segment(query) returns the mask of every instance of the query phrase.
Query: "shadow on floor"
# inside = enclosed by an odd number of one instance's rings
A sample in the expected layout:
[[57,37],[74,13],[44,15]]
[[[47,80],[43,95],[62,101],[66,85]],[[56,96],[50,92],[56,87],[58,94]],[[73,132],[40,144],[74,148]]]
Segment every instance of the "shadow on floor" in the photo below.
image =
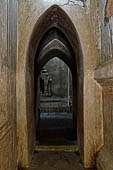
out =
[[38,137],[37,139],[40,145],[67,145],[74,144],[74,143],[76,139],[76,134],[73,127],[73,122],[72,113],[41,113],[41,117],[38,132]]
[[[86,170],[83,167],[82,163],[80,159],[80,157],[78,153],[62,152],[35,152],[33,157],[32,164],[30,168],[27,170]],[[95,170],[97,169],[92,169]],[[91,170],[90,168],[89,170]]]

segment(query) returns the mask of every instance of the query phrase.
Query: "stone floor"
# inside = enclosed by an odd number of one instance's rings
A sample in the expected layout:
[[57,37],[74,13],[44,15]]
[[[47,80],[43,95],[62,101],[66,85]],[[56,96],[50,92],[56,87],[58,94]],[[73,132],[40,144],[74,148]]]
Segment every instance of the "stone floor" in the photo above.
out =
[[66,152],[39,152],[37,153],[38,152],[34,153],[34,158],[33,156],[32,164],[30,168],[27,170],[86,170],[84,169],[82,164],[78,153]]
[[72,113],[41,113],[40,127],[39,130],[39,139],[37,145],[37,151],[35,148],[35,151],[31,165],[31,167],[27,170],[84,170],[80,157],[77,151],[71,151],[74,149],[68,149],[68,151],[64,149],[61,151],[54,149],[54,151],[50,151],[50,149],[46,150],[42,149],[40,152],[39,147],[39,146],[42,147],[46,146],[46,149],[50,147],[54,147],[53,144],[55,144],[58,148],[62,146],[63,147],[72,147],[75,145],[69,145],[74,143],[72,142],[75,142],[75,139],[73,139],[73,134],[72,136],[73,128],[73,124]]
[[[78,150],[75,151],[75,150],[71,148],[74,148],[76,143],[75,139],[73,139],[72,130],[73,132],[73,123],[72,114],[70,113],[41,113],[40,127],[39,130],[39,140],[37,141],[37,145],[36,145],[38,149],[35,148],[35,150],[31,166],[28,170],[84,170],[82,163],[82,162],[78,153]],[[39,145],[41,148],[41,150],[39,150]],[[50,147],[53,147],[54,149],[50,149]],[[62,151],[61,148],[61,147],[63,147]],[[55,148],[54,147],[54,145],[56,145]],[[68,149],[65,148],[68,147]],[[59,150],[60,147],[60,152]]]

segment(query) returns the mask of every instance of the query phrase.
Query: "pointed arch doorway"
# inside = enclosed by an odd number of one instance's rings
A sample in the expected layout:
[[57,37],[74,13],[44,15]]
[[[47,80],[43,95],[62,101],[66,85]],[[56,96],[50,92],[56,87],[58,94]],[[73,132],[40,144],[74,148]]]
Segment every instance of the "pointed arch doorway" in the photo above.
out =
[[[64,11],[59,7],[55,5],[50,8],[40,17],[35,26],[29,41],[26,54],[25,72],[25,76],[23,79],[25,87],[21,87],[21,82],[20,85],[22,91],[21,95],[23,100],[22,101],[22,106],[23,113],[18,116],[17,124],[18,136],[18,157],[19,167],[24,168],[28,167],[29,163],[31,160],[34,149],[35,141],[35,123],[36,125],[35,118],[35,96],[34,92],[35,82],[40,71],[44,64],[56,55],[66,63],[70,69],[72,73],[73,77],[73,108],[77,114],[76,119],[77,117],[77,138],[82,159],[84,160],[84,138],[83,115],[83,93],[84,75],[84,71],[82,51],[80,43],[77,32],[73,24],[70,19]],[[58,36],[54,35],[54,29],[57,30]],[[42,45],[40,46],[41,42],[44,38],[46,39]],[[35,63],[38,70],[36,74],[35,73]],[[51,35],[51,29],[53,32]],[[22,125],[21,123],[22,120]]]
[[[39,88],[40,86],[38,80],[39,82],[40,75],[40,71],[46,64],[48,62],[56,57],[58,58],[65,63],[71,72],[70,71],[70,75],[72,75],[72,89],[71,89],[73,93],[72,99],[73,99],[72,105],[72,109],[69,109],[69,105],[68,107],[67,105],[68,109],[66,109],[73,113],[72,116],[73,121],[71,123],[73,128],[71,129],[72,137],[76,139],[77,135],[77,121],[76,123],[77,117],[77,70],[75,58],[73,50],[70,44],[65,36],[58,28],[53,27],[47,31],[42,38],[39,45],[35,58],[35,85],[34,83],[35,99],[36,117],[36,132],[39,128],[40,112],[40,92]],[[36,136],[39,136],[38,131],[36,134]],[[60,76],[62,73],[63,72],[60,72]],[[62,84],[64,84],[63,81]],[[59,142],[58,146],[60,144]],[[47,99],[46,96],[45,98]],[[58,111],[58,106],[57,109]],[[56,69],[55,67],[54,69]],[[39,114],[38,112],[39,110]],[[48,106],[49,108],[49,105]],[[53,120],[54,122],[54,119]],[[65,146],[65,143],[64,144]]]

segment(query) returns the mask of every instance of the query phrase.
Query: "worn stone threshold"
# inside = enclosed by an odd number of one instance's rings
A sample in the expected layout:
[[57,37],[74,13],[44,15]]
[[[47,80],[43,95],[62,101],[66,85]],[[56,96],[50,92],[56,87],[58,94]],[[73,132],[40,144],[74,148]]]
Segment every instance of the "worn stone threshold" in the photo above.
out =
[[78,145],[37,145],[35,147],[35,151],[37,152],[42,151],[46,151],[50,152],[48,151],[53,152],[51,151],[55,152],[53,151],[57,152],[61,152],[59,151],[63,152],[61,151],[66,152],[78,152]]

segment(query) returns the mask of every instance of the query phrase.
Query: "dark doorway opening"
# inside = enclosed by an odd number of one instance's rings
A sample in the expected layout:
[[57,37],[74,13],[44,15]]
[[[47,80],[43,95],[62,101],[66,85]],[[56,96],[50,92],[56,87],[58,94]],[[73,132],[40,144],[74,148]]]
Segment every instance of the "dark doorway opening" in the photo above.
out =
[[60,60],[56,58],[53,58],[52,60],[47,63],[41,72],[40,79],[40,102],[39,106],[40,116],[39,127],[37,131],[37,139],[39,143],[39,144],[46,145],[66,145],[75,144],[75,141],[76,137],[73,123],[72,104],[72,80],[71,73],[66,65]]
[[36,55],[35,60],[35,79],[34,77],[35,83],[34,82],[35,89],[35,102],[36,124],[36,135],[38,143],[42,145],[68,145],[75,144],[77,140],[77,83],[77,79],[72,78],[77,76],[76,68],[76,64],[74,58],[75,58],[73,50],[69,42],[63,33],[59,29],[55,28],[52,28],[46,32],[42,38],[39,44]]

